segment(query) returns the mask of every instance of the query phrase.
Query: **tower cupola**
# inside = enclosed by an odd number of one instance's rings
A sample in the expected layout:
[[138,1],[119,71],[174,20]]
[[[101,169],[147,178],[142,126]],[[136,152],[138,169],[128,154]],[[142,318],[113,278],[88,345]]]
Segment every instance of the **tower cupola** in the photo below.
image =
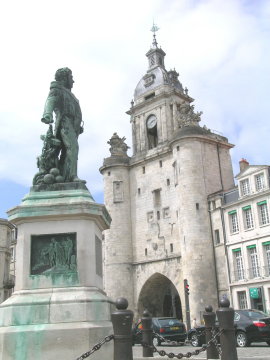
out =
[[148,68],[147,72],[139,82],[135,90],[134,96],[135,104],[144,100],[148,100],[148,94],[152,95],[154,90],[162,87],[167,86],[169,91],[170,88],[174,88],[178,90],[183,94],[184,92],[182,85],[178,79],[179,74],[174,70],[168,72],[165,68],[165,64],[164,59],[166,54],[158,45],[156,38],[156,32],[159,28],[154,24],[151,30],[153,33],[153,41],[150,50],[145,54],[148,59]]

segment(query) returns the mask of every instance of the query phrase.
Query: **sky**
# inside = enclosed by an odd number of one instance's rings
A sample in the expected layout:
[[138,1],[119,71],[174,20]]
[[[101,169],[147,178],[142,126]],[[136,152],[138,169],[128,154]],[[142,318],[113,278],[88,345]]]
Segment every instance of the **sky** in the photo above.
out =
[[127,144],[131,147],[131,131],[130,120],[127,114],[137,84],[147,71],[148,63],[145,55],[152,43],[152,34],[150,30],[154,21],[159,28],[156,41],[166,53],[165,66],[167,70],[175,68],[183,86],[189,88],[189,95],[194,99],[195,111],[203,111],[201,126],[205,125],[227,137],[235,146],[231,151],[235,176],[238,171],[240,158],[245,158],[253,165],[270,164],[269,153],[270,120],[269,116],[270,52],[270,0],[264,0],[103,0],[98,1],[86,0],[11,0],[1,2],[0,9],[1,56],[0,149],[0,218],[7,218],[6,211],[20,204],[22,197],[29,192],[34,174],[38,171],[35,158],[41,153],[42,145],[39,135],[47,133],[47,126],[40,121],[51,82],[57,68],[68,67],[72,70],[75,82],[72,91],[80,102],[84,123],[84,132],[79,138],[79,148],[78,177],[86,180],[88,188],[97,202],[103,203],[103,180],[99,170],[104,158],[110,155],[108,141],[115,131],[121,137],[125,136]]

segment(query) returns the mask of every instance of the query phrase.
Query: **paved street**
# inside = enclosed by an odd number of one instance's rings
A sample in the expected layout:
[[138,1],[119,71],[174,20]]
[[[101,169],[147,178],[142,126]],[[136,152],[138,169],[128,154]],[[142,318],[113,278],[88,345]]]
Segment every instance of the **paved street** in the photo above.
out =
[[[254,344],[249,347],[243,348],[237,348],[239,360],[247,360],[251,359],[258,360],[270,360],[270,347],[265,342],[260,344]],[[178,346],[178,347],[166,345],[161,345],[163,346],[158,347],[158,350],[164,349],[167,353],[172,352],[176,354],[181,353],[193,352],[196,348],[187,345],[183,346]],[[142,349],[140,345],[135,345],[133,348],[133,353],[134,359],[138,358],[139,360],[142,356]],[[190,359],[206,359],[206,353],[204,352],[199,355],[191,357]],[[161,357],[161,356],[154,354],[155,357]],[[168,359],[168,357],[162,357],[163,359]]]

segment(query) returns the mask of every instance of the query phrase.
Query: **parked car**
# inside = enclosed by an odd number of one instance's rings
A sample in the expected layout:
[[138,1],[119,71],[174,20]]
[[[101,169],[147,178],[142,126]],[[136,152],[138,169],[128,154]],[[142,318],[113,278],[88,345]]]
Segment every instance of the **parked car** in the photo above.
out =
[[[184,343],[187,337],[186,329],[184,323],[175,318],[169,317],[153,317],[152,320],[152,326],[154,333],[158,334],[167,340],[176,341],[180,343]],[[133,341],[133,345],[141,343],[142,339],[142,324],[140,319],[134,326],[132,330]],[[154,335],[153,338],[153,345],[156,346],[160,345],[162,341],[160,338]]]
[[[235,330],[236,336],[236,342],[238,347],[244,347],[248,346],[253,342],[265,342],[270,346],[270,317],[264,313],[258,310],[250,309],[243,310],[235,310],[234,319]],[[205,335],[204,331],[206,326],[200,326],[190,330],[187,336],[193,346],[200,346],[206,343]],[[218,323],[216,323],[216,327],[218,330]]]

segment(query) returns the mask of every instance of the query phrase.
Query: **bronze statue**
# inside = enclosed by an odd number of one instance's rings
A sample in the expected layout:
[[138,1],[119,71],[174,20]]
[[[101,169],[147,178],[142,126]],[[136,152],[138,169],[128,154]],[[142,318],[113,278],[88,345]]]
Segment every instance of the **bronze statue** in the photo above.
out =
[[[78,136],[83,132],[82,117],[80,106],[78,101],[71,91],[74,82],[72,72],[69,68],[61,68],[56,71],[55,77],[55,81],[51,82],[50,91],[46,102],[43,116],[41,121],[51,125],[46,136],[41,137],[44,142],[42,153],[38,160],[39,173],[35,175],[33,182],[34,185],[45,183],[50,184],[57,182],[81,182],[77,175],[78,148]],[[55,125],[53,134],[52,135],[51,124],[54,122],[53,113],[55,114]]]

